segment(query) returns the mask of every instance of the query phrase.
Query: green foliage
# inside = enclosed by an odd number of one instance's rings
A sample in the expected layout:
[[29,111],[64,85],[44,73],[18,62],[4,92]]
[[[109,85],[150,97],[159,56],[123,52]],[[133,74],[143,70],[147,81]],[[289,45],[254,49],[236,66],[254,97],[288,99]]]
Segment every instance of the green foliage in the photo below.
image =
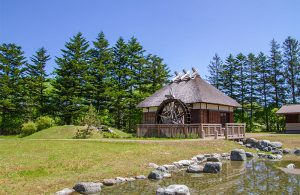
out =
[[22,125],[21,132],[20,136],[23,137],[30,135],[36,132],[37,131],[37,127],[35,123],[31,121],[26,123],[25,123]]
[[121,138],[121,136],[113,132],[112,133],[108,132],[103,132],[102,134],[104,139],[105,138]]
[[42,117],[38,117],[35,122],[37,127],[38,132],[39,131],[43,129],[45,129],[51,127],[55,125],[55,122],[51,117],[47,116],[40,116]]
[[86,139],[90,137],[92,133],[92,130],[89,128],[77,128],[75,135],[72,137],[75,139]]
[[82,125],[87,125],[89,129],[92,126],[98,127],[100,124],[100,120],[96,110],[92,105],[90,105],[88,111],[85,115],[82,120]]

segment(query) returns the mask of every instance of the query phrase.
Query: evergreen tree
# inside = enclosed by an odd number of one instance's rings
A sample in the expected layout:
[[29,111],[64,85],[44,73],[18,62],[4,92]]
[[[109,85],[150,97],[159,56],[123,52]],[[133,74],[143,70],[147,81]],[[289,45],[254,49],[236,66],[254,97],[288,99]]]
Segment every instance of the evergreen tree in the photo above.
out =
[[236,99],[236,73],[235,60],[232,54],[230,54],[226,59],[225,63],[223,65],[221,77],[223,77],[224,78],[223,83],[224,87],[223,88],[223,92],[229,96],[235,99]]
[[264,119],[264,123],[267,131],[270,131],[269,115],[270,111],[269,108],[269,104],[270,100],[269,95],[271,93],[270,76],[269,77],[271,70],[267,61],[267,58],[264,53],[260,52],[257,57],[258,63],[255,69],[255,71],[257,74],[258,85],[257,90],[256,88],[258,94],[261,94],[258,97],[258,102],[263,106],[263,110],[264,116],[263,114]]
[[113,59],[111,48],[109,47],[109,43],[105,38],[105,36],[103,32],[101,32],[93,43],[94,47],[92,50],[92,57],[91,64],[89,69],[90,83],[89,81],[90,87],[89,92],[87,97],[92,103],[96,109],[98,113],[103,111],[103,110],[107,108],[107,103],[108,99],[107,96],[106,91],[108,88],[107,84],[108,76],[108,70],[112,63],[112,57]]
[[32,109],[36,109],[36,113],[31,113],[34,119],[35,118],[41,115],[43,115],[47,113],[47,109],[46,105],[47,103],[47,98],[44,90],[48,87],[45,84],[47,75],[45,69],[46,64],[50,59],[50,55],[48,55],[46,50],[44,48],[40,48],[30,59],[31,59],[32,64],[28,63],[26,68],[27,78],[27,91],[29,99],[29,104],[31,105]]
[[88,82],[88,64],[90,60],[90,54],[89,45],[86,39],[81,35],[83,34],[79,33],[71,38],[70,41],[65,44],[66,49],[62,49],[62,57],[57,57],[56,60],[58,67],[55,71],[56,78],[53,84],[55,88],[56,104],[57,104],[58,112],[61,117],[66,124],[72,124],[79,116],[81,110],[85,108],[89,104],[85,101],[84,97],[86,97]]
[[300,63],[299,58],[300,52],[300,48],[299,44],[297,40],[289,36],[284,42],[283,44],[284,54],[283,56],[284,60],[286,77],[288,85],[287,89],[291,89],[287,92],[289,92],[291,97],[290,98],[292,103],[295,104],[299,101],[300,89]]
[[23,121],[22,115],[25,113],[26,107],[25,97],[24,90],[24,66],[26,62],[24,55],[24,53],[21,49],[21,47],[14,44],[2,44],[0,47],[0,107],[1,117],[0,134],[16,133],[21,124]]
[[222,90],[222,84],[224,83],[220,82],[223,80],[219,77],[221,77],[222,67],[223,62],[222,61],[218,54],[215,54],[215,55],[212,60],[208,66],[208,70],[209,74],[207,77],[208,82],[217,88],[218,89]]
[[284,84],[283,69],[282,56],[280,50],[280,45],[273,39],[271,42],[271,47],[269,59],[269,63],[271,71],[270,73],[271,79],[270,78],[271,85],[273,89],[271,95],[273,99],[273,103],[276,108],[279,108],[285,101]]

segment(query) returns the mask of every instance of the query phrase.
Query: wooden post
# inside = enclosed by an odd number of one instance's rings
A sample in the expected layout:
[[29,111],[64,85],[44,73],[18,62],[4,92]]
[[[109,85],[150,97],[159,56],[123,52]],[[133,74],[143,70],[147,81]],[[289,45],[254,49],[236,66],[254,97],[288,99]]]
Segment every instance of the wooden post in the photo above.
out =
[[226,123],[224,131],[224,135],[226,140],[228,139],[228,125]]
[[140,132],[139,134],[140,128],[138,124],[137,131],[137,137],[140,137]]
[[185,124],[184,126],[184,130],[185,138],[189,137],[188,136],[187,133],[188,135],[188,128]]
[[[214,139],[217,139],[218,138],[218,131],[217,130],[214,131]],[[216,128],[215,128],[216,129]]]
[[157,136],[160,137],[161,136],[160,133],[161,135],[160,130],[160,125],[158,123],[157,128]]

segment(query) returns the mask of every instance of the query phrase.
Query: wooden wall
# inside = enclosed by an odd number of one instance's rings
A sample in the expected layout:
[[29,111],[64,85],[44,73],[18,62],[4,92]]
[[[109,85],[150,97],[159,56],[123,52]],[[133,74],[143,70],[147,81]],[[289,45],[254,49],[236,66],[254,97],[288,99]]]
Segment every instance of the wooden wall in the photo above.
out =
[[155,124],[156,122],[156,112],[143,112],[143,122],[141,123],[146,124]]
[[286,123],[300,123],[300,118],[298,114],[288,114],[290,115],[286,115]]

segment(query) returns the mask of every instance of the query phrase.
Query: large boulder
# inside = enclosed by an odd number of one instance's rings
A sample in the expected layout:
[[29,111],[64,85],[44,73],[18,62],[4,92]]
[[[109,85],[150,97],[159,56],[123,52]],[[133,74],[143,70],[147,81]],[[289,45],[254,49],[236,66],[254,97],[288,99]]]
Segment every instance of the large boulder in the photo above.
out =
[[75,190],[73,189],[68,188],[64,188],[64,189],[59,191],[54,194],[57,195],[69,195],[74,194]]
[[156,194],[157,195],[190,195],[189,188],[187,186],[183,185],[171,185],[166,188],[161,188],[157,189]]
[[101,189],[102,183],[86,182],[79,182],[81,183],[77,183],[73,188],[75,191],[81,194],[93,194],[100,193]]
[[187,172],[190,173],[199,173],[203,172],[204,167],[200,165],[191,165],[187,168]]
[[275,148],[282,148],[282,145],[284,145],[280,142],[272,142],[268,143],[271,144],[269,145]]
[[207,162],[204,167],[203,172],[206,173],[219,173],[221,171],[222,167],[222,163],[220,162]]
[[235,149],[231,151],[230,159],[233,161],[245,161],[246,159],[246,155],[244,150],[242,149]]

